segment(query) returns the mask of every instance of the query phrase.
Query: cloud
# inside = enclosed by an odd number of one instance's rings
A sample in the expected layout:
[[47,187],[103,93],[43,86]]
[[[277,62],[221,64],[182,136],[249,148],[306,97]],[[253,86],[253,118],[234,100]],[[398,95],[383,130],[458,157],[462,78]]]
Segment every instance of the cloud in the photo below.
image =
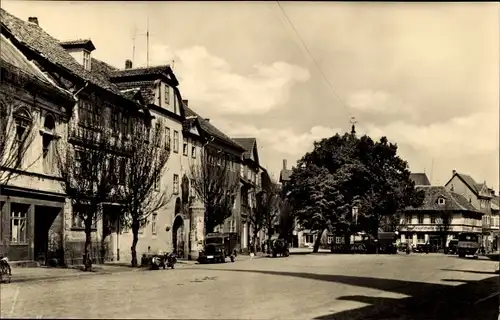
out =
[[246,74],[241,74],[233,71],[230,64],[222,58],[212,55],[204,46],[195,46],[173,51],[168,46],[156,45],[151,48],[150,59],[150,65],[167,64],[174,60],[174,70],[180,81],[179,87],[184,98],[191,101],[207,110],[222,114],[244,115],[249,114],[263,114],[286,104],[290,97],[292,89],[295,84],[308,81],[310,77],[308,69],[281,61],[267,65],[262,63],[253,64],[253,72]]
[[349,107],[357,111],[369,113],[390,114],[398,115],[405,114],[411,114],[412,108],[408,103],[406,103],[401,99],[396,96],[384,91],[376,90],[361,90],[353,93],[348,96],[347,101]]
[[360,125],[358,131],[369,135],[375,139],[385,135],[391,141],[410,146],[418,152],[424,153],[432,157],[444,158],[463,157],[478,155],[487,155],[498,150],[498,113],[494,112],[478,112],[467,116],[452,118],[443,122],[438,122],[427,125],[420,125],[409,123],[403,120],[396,121],[384,126],[377,126],[370,124]]

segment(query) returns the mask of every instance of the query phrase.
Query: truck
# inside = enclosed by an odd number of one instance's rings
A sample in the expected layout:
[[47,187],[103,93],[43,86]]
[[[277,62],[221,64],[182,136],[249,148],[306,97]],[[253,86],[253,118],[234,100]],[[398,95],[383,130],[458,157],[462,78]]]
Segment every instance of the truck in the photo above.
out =
[[480,247],[479,242],[479,236],[474,233],[460,233],[458,237],[457,251],[459,258],[464,258],[468,256],[471,256],[477,259]]

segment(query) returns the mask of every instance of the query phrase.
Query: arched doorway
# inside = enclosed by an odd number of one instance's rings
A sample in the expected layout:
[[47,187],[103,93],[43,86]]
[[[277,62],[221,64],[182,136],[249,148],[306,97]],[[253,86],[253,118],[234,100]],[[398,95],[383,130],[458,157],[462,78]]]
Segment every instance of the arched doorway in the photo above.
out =
[[180,214],[181,210],[181,199],[177,197],[175,207],[175,217],[174,222],[172,228],[172,239],[174,253],[175,251],[179,257],[184,257],[184,220]]

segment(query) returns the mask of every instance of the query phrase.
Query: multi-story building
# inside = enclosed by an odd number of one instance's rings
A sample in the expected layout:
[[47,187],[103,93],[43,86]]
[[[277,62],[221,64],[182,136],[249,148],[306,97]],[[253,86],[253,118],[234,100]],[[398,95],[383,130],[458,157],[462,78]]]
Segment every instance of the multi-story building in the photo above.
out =
[[[448,190],[443,186],[438,186],[422,185],[415,188],[425,191],[425,198],[423,204],[419,207],[405,209],[404,214],[400,228],[400,242],[410,242],[414,244],[421,243],[429,243],[441,247],[446,246],[450,239],[456,238],[460,232],[474,232],[480,234],[482,230],[482,225],[481,221],[482,213],[471,204],[467,198],[460,194]],[[445,239],[446,243],[441,242]]]
[[[260,168],[260,164],[257,144],[257,140],[254,138],[233,138],[233,140],[244,148],[244,152],[242,158],[242,165],[240,168],[240,180],[241,184],[240,189],[240,195],[241,203],[240,216],[237,223],[238,229],[241,235],[241,250],[247,253],[251,244],[251,239],[253,231],[251,224],[248,220],[249,214],[256,202],[256,194],[261,189]],[[256,245],[260,247],[260,236],[259,241]]]
[[[0,9],[2,45],[2,65],[11,67],[2,70],[2,94],[11,93],[9,102],[15,108],[14,119],[22,119],[16,133],[28,128],[34,131],[35,135],[16,177],[3,184],[0,199],[2,210],[2,249],[11,260],[45,260],[52,257],[63,259],[70,263],[81,261],[85,237],[82,220],[75,213],[77,209],[66,196],[54,164],[54,157],[58,144],[67,143],[78,153],[77,142],[82,131],[96,130],[87,126],[91,118],[100,122],[105,131],[110,128],[109,117],[115,112],[121,112],[132,117],[137,116],[141,108],[137,102],[129,99],[105,77],[91,71],[91,53],[95,48],[90,39],[62,43],[52,37],[39,27],[37,18],[31,18],[26,22]],[[95,220],[92,231],[93,244],[99,244],[100,224]],[[117,129],[120,139],[127,134],[122,127]],[[99,251],[96,245],[92,250],[95,257]],[[105,213],[110,209],[105,205],[102,209]],[[23,84],[15,83],[22,79]]]
[[486,182],[478,183],[470,176],[465,174],[459,173],[455,170],[452,171],[452,176],[445,186],[447,190],[463,195],[469,202],[475,208],[482,213],[482,237],[481,241],[486,250],[491,250],[494,238],[494,237],[498,235],[498,227],[500,220],[497,211],[492,211],[492,200],[494,197],[494,192],[492,189],[488,188]]

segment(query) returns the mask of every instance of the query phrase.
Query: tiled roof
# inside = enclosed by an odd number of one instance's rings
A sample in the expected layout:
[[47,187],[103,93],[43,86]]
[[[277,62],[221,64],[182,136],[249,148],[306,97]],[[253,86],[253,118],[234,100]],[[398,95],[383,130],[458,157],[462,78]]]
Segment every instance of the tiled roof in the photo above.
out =
[[65,48],[69,48],[82,47],[90,51],[95,50],[95,47],[90,39],[75,39],[77,40],[61,41],[59,42],[61,46],[63,46]]
[[431,184],[426,174],[424,173],[411,173],[410,175],[410,179],[414,182],[416,186],[421,185],[429,185]]
[[[468,211],[479,212],[465,197],[459,194],[449,191],[443,186],[420,186],[415,189],[419,190],[423,190],[425,193],[425,197],[424,202],[421,207],[415,208],[407,208],[408,211],[434,211],[453,210]],[[438,204],[438,199],[441,197],[445,198],[445,205]]]
[[143,97],[148,104],[154,104],[155,92],[154,90],[156,85],[156,81],[152,80],[148,80],[150,81],[139,81],[131,82],[117,83],[116,86],[121,90],[140,88]]
[[97,73],[99,73],[109,78],[111,73],[112,72],[118,70],[118,69],[100,60],[93,58],[91,58],[91,71]]
[[244,158],[250,158],[253,151],[253,149],[256,143],[256,139],[254,138],[231,138],[245,149],[244,155],[243,153]]
[[141,92],[140,88],[137,88],[135,89],[121,90],[122,93],[127,99],[134,100],[134,98],[138,92]]
[[110,73],[110,77],[113,78],[119,78],[139,76],[146,75],[160,75],[164,74],[169,71],[170,67],[170,65],[164,65],[160,66],[157,66],[141,68],[135,68],[120,70],[115,70],[114,72]]
[[209,135],[214,136],[225,142],[229,145],[239,150],[244,151],[244,148],[239,144],[230,138],[225,134],[214,126],[208,121],[205,120],[205,119],[188,107],[185,107],[185,117],[192,116],[197,116],[200,126],[200,128],[204,131]]
[[456,175],[457,175],[464,180],[465,183],[473,190],[477,193],[481,190],[479,190],[477,189],[477,185],[478,185],[474,179],[470,176],[465,174],[460,173],[456,173]]
[[121,95],[117,87],[110,82],[107,78],[100,74],[90,72],[84,69],[82,65],[75,60],[61,45],[58,40],[52,37],[36,24],[24,21],[12,15],[0,8],[0,19],[2,26],[7,30],[22,44],[46,59],[52,63],[74,75],[97,86],[114,93],[114,94]]

